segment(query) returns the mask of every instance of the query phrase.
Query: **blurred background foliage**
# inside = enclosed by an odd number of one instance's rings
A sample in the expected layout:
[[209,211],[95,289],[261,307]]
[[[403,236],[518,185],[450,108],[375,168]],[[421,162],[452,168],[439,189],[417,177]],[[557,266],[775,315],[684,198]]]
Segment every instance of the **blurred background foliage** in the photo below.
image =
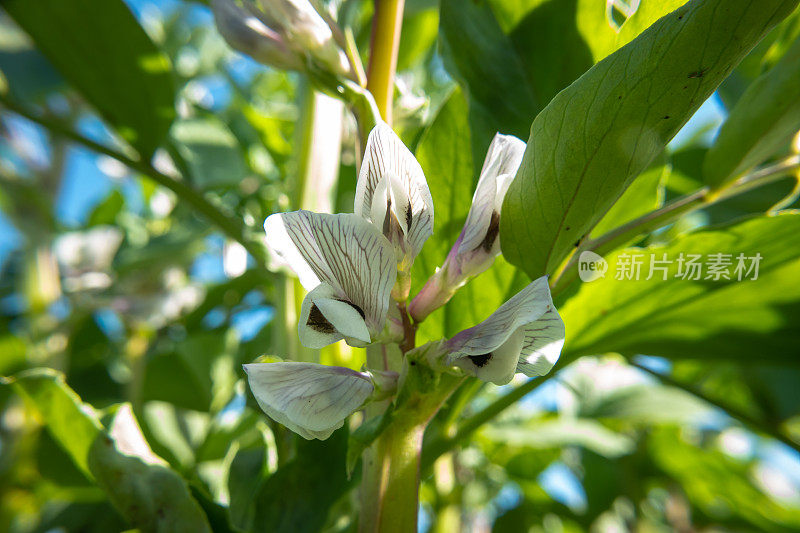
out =
[[[303,441],[262,415],[246,389],[241,365],[263,355],[300,359],[275,314],[292,296],[282,276],[268,271],[230,236],[238,231],[255,240],[267,215],[296,206],[295,188],[301,168],[302,126],[312,89],[303,75],[267,68],[227,48],[205,3],[176,0],[37,1],[5,0],[0,11],[0,71],[4,97],[0,109],[0,376],[17,376],[0,384],[0,531],[118,531],[161,523],[170,531],[345,531],[354,529],[358,469],[351,480],[345,475],[346,427],[324,443]],[[701,339],[680,326],[720,312],[718,303],[695,302],[681,314],[658,318],[659,299],[645,293],[634,297],[655,319],[645,326],[596,318],[609,289],[599,283],[561,296],[569,340],[556,372],[545,378],[498,387],[468,381],[447,404],[426,434],[420,523],[423,531],[791,530],[800,528],[800,336],[798,299],[780,304],[776,326],[735,335],[725,317]],[[395,127],[422,162],[436,202],[437,234],[415,264],[417,289],[442,259],[463,222],[488,142],[496,130],[527,138],[531,120],[555,94],[679,2],[646,2],[618,33],[626,14],[599,0],[407,0],[395,100]],[[597,228],[605,231],[704,185],[703,159],[728,111],[757,77],[777,63],[800,32],[800,13],[795,12],[748,55]],[[527,278],[500,259],[492,270],[466,287],[449,306],[424,324],[420,336],[434,338],[476,323]],[[630,244],[665,245],[696,229],[762,214],[791,193],[797,180],[791,176],[678,219],[672,226]],[[351,211],[358,155],[355,123],[348,113],[327,132],[342,139],[332,211]],[[372,2],[348,0],[332,6],[352,30],[363,57],[368,49]],[[727,298],[746,322],[776,312],[772,299],[757,305],[762,286],[744,287]],[[226,231],[190,198],[163,185],[176,175],[191,192],[242,224]],[[323,361],[360,368],[363,352],[337,347],[322,352]],[[788,240],[774,244],[792,268],[781,277],[796,287],[799,245]],[[773,228],[757,234],[769,243]]]

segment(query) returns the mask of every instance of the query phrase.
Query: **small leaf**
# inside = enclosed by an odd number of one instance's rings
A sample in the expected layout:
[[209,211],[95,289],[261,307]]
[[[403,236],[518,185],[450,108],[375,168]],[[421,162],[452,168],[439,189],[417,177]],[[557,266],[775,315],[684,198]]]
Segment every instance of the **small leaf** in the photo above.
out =
[[754,4],[748,0],[693,0],[657,22],[627,45],[597,64],[568,88],[558,94],[534,120],[523,163],[506,197],[501,220],[501,240],[503,251],[509,261],[521,267],[532,277],[553,272],[578,240],[591,230],[630,184],[648,165],[731,70],[767,31],[798,5],[797,0],[769,0]]

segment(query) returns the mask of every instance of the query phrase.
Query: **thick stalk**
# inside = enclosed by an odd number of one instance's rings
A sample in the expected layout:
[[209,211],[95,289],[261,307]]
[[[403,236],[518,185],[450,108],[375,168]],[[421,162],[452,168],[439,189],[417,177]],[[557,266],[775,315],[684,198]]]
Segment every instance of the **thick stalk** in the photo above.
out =
[[404,7],[404,0],[375,0],[375,12],[373,20],[367,82],[367,88],[374,97],[381,115],[388,124],[392,124],[392,107],[394,88],[394,80],[396,69]]
[[419,464],[422,441],[427,421],[410,420],[406,418],[391,425],[379,438],[375,445],[377,451],[375,468],[380,474],[380,484],[376,487],[377,491],[374,508],[362,509],[360,531],[388,533],[394,532],[403,533],[416,531],[419,493]]
[[444,402],[465,379],[446,374],[436,377],[432,371],[417,364],[408,367],[405,383],[396,400],[397,406],[391,423],[373,445],[374,453],[371,464],[364,463],[364,477],[362,481],[362,503],[359,527],[360,532],[403,533],[416,531],[419,502],[420,462],[423,436],[428,423]]

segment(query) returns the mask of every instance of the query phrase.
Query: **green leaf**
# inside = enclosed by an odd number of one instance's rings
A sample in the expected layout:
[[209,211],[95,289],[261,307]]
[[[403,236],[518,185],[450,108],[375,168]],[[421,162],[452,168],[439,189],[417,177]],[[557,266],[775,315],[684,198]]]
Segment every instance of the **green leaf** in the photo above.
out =
[[234,526],[249,532],[252,528],[255,512],[255,502],[252,495],[257,492],[260,485],[268,475],[267,464],[267,449],[263,442],[258,445],[240,449],[236,453],[229,468],[228,487],[230,503],[229,508],[231,521]]
[[61,445],[80,469],[104,490],[115,507],[135,526],[145,531],[174,531],[199,532],[210,531],[206,518],[198,504],[191,496],[185,481],[150,450],[133,415],[130,405],[119,406],[113,414],[107,430],[101,423],[97,414],[92,407],[86,404],[66,385],[62,374],[50,369],[34,369],[20,374],[8,380],[16,392],[23,396],[40,415],[54,439]]
[[125,202],[123,195],[119,190],[113,190],[106,199],[94,208],[89,217],[88,226],[114,224],[116,220],[117,215],[123,210]]
[[583,447],[608,457],[617,457],[631,452],[634,448],[634,442],[631,438],[611,430],[596,421],[585,419],[558,418],[550,420],[530,422],[523,426],[490,426],[479,433],[485,438],[511,446],[518,446],[536,449],[562,448],[571,445]]
[[633,41],[599,63],[557,96],[534,120],[523,163],[506,196],[501,219],[501,240],[505,256],[534,278],[554,271],[577,241],[590,231],[637,175],[641,173],[752,46],[798,4],[797,0],[769,0],[754,4],[747,0],[693,0],[654,24]]
[[792,138],[800,129],[800,37],[773,68],[755,80],[730,112],[704,162],[703,170],[707,183],[713,187],[721,187],[787,147]]
[[640,0],[635,12],[623,22],[618,30],[613,27],[606,14],[606,2],[597,2],[593,0],[578,0],[577,26],[591,51],[595,62],[598,62],[631,41],[659,19],[685,4],[688,0]]
[[254,532],[273,532],[310,533],[320,531],[325,523],[330,508],[350,486],[345,474],[345,459],[348,436],[346,429],[337,430],[326,442],[297,440],[297,454],[295,458],[282,466],[266,480],[256,495]]
[[232,333],[202,332],[187,338],[176,345],[174,349],[155,354],[147,363],[142,391],[144,400],[156,400],[168,402],[181,407],[200,411],[219,410],[231,399],[236,378],[234,362],[238,341]]
[[[609,266],[604,278],[582,285],[577,294],[559,309],[567,326],[567,341],[562,358],[566,362],[582,355],[618,352],[625,354],[641,353],[676,358],[723,358],[745,362],[773,360],[796,365],[800,342],[800,289],[796,279],[800,261],[800,214],[792,212],[774,216],[760,216],[719,227],[705,229],[679,237],[666,246],[626,249],[605,258]],[[680,254],[701,254],[701,262],[709,262],[708,254],[731,254],[730,280],[699,279],[695,280],[676,278]],[[641,254],[642,267],[639,280],[615,280],[622,254]],[[757,280],[752,280],[752,273],[739,282],[735,273],[736,257],[740,253],[747,257],[761,256]],[[656,270],[651,280],[646,280],[652,258],[662,260],[665,254],[670,263],[666,274]],[[705,278],[707,271],[704,267],[700,277]]]
[[599,236],[643,215],[663,205],[664,191],[664,183],[669,173],[669,167],[663,162],[663,158],[657,158],[653,165],[642,173],[613,205],[592,231],[592,237]]
[[110,425],[108,434],[102,432],[90,448],[89,465],[99,485],[105,489],[112,503],[130,522],[144,531],[160,531],[211,532],[208,521],[198,502],[193,498],[185,481],[150,450],[133,415],[129,405],[118,409]]
[[170,133],[180,155],[186,163],[189,173],[196,185],[202,189],[237,186],[248,174],[244,159],[244,155],[236,138],[224,123],[214,118],[196,118],[179,121],[175,123]]
[[130,142],[147,159],[164,138],[175,115],[174,104],[174,84],[168,59],[153,43],[122,0],[75,0],[68,2],[57,0],[6,0],[2,6],[33,39],[37,47],[69,82],[74,85],[126,141]]
[[28,401],[40,415],[54,439],[59,442],[75,463],[89,478],[93,478],[88,465],[88,458],[92,444],[102,432],[103,428],[96,413],[90,406],[83,404],[78,396],[66,384],[61,373],[47,369],[36,369],[20,373],[10,380],[14,390]]
[[460,2],[456,0],[443,0],[440,5],[440,46],[449,72],[454,75],[469,92],[470,102],[476,102],[492,120],[495,130],[524,137],[530,120],[545,103],[537,101],[526,78],[526,70],[512,45],[509,37],[504,34],[488,6],[474,2]]

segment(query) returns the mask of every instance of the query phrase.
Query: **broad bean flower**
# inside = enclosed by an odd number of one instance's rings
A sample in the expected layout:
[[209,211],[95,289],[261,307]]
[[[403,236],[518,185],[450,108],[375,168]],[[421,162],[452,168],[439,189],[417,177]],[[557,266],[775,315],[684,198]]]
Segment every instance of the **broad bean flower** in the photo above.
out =
[[[297,331],[302,345],[317,349],[340,340],[358,348],[374,343],[400,342],[411,325],[405,310],[412,263],[433,230],[433,201],[421,166],[388,125],[380,122],[369,135],[357,185],[353,214],[320,214],[307,211],[273,214],[265,222],[267,246],[295,272],[308,292],[302,303]],[[471,375],[496,384],[508,383],[517,372],[530,376],[544,375],[555,365],[564,342],[564,326],[552,302],[546,276],[529,284],[482,322],[447,339],[436,341],[412,350],[404,356],[426,361],[434,370]],[[270,417],[308,439],[324,439],[343,424],[346,417],[373,400],[393,394],[398,377],[373,370],[365,372],[310,363],[284,362],[245,364],[250,386],[260,406]],[[525,145],[517,138],[497,134],[490,147],[464,228],[444,263],[412,303],[411,313],[417,321],[448,300],[456,289],[490,266],[499,251],[498,226],[503,197],[519,166]]]
[[526,145],[518,138],[497,133],[490,145],[481,172],[471,206],[461,233],[449,253],[444,263],[429,280],[411,304],[409,310],[412,316],[417,320],[422,320],[434,309],[443,305],[452,297],[456,290],[465,284],[468,280],[489,268],[500,253],[499,229],[501,208],[505,195],[519,168]]

